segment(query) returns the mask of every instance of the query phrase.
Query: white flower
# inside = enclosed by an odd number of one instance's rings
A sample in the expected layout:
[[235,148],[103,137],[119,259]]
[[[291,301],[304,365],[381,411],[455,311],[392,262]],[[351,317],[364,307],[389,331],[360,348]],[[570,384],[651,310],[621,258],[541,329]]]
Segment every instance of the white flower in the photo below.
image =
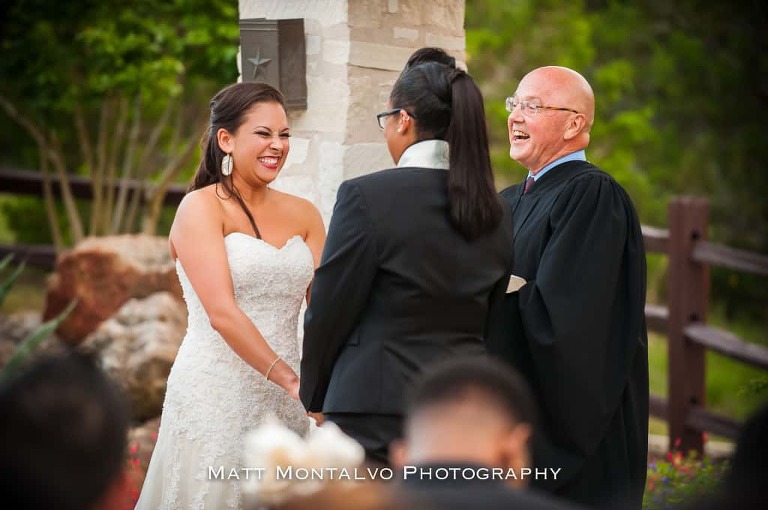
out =
[[267,506],[279,504],[292,496],[310,494],[322,488],[327,478],[311,476],[304,479],[288,476],[279,476],[280,472],[295,473],[297,469],[318,470],[325,473],[328,468],[353,470],[363,463],[365,455],[362,446],[345,434],[334,424],[327,421],[320,427],[314,430],[306,441],[282,424],[272,416],[262,425],[248,434],[245,440],[244,459],[245,467],[262,469],[260,476],[252,476],[241,480],[243,492],[246,498]]
[[244,466],[250,468],[265,468],[260,476],[249,476],[246,480],[241,480],[243,493],[251,495],[263,504],[269,505],[278,503],[284,500],[286,494],[290,494],[290,486],[295,482],[290,479],[277,479],[277,466],[290,466],[297,462],[304,455],[305,445],[301,437],[297,434],[284,426],[274,417],[268,417],[265,422],[246,436],[243,457]]
[[364,448],[356,441],[342,432],[334,422],[326,421],[322,426],[315,429],[311,432],[306,442],[310,457],[319,463],[323,467],[331,467],[353,469],[363,463],[365,456]]

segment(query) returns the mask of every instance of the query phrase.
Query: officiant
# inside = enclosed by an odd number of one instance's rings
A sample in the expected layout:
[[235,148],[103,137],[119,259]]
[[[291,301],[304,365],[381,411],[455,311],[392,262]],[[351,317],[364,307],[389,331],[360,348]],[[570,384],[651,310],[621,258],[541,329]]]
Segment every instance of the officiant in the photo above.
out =
[[534,438],[534,466],[563,468],[557,480],[535,480],[533,485],[573,501],[596,507],[641,508],[646,474],[648,418],[648,367],[645,317],[646,269],[643,239],[638,217],[629,196],[612,177],[585,160],[594,118],[594,95],[588,82],[577,72],[563,67],[543,67],[530,72],[521,81],[514,96],[507,99],[510,156],[529,171],[526,181],[500,192],[514,210],[514,274],[523,285],[507,295],[504,305],[495,310],[488,350],[504,359],[526,376],[542,413],[540,426]]

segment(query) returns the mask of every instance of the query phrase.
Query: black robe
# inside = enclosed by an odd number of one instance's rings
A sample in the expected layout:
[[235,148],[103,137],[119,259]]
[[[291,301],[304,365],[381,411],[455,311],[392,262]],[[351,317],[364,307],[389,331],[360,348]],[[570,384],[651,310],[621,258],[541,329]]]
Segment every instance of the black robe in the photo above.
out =
[[500,192],[514,210],[514,259],[512,273],[528,281],[518,292],[507,294],[501,305],[494,309],[487,344],[489,352],[504,359],[522,372],[531,385],[539,405],[540,419],[534,443],[534,465],[541,467],[563,468],[557,480],[538,483],[539,488],[579,503],[597,506],[621,500],[629,508],[640,508],[646,478],[648,417],[648,374],[647,337],[644,312],[646,292],[646,265],[641,227],[630,197],[610,176],[585,161],[569,161],[551,169],[524,196],[522,183]]

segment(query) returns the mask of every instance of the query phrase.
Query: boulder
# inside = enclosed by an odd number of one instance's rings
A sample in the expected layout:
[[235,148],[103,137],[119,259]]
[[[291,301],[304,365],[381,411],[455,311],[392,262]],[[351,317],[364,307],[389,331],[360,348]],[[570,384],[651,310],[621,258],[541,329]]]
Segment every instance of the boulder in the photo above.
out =
[[74,298],[78,300],[77,306],[56,331],[58,336],[67,343],[77,345],[130,299],[143,298],[160,291],[167,291],[181,301],[182,293],[173,261],[168,252],[167,239],[163,237],[140,235],[125,235],[108,237],[88,238],[58,257],[54,272],[49,279],[43,321],[58,315]]
[[80,344],[80,348],[96,353],[104,369],[122,388],[131,405],[133,417],[138,420],[146,420],[160,415],[166,388],[167,378],[186,330],[187,318],[186,308],[169,292],[160,292],[143,299],[132,299],[122,306],[114,316],[104,322]]

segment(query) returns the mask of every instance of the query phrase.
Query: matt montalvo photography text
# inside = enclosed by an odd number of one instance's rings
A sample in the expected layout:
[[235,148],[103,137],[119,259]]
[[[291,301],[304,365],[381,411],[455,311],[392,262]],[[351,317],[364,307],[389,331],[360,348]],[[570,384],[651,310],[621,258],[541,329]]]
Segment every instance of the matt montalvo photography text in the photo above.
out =
[[[369,467],[363,468],[315,467],[311,468],[287,466],[279,466],[269,469],[262,467],[253,467],[227,468],[223,466],[208,466],[208,480],[260,480],[271,478],[278,480],[310,481],[353,480],[393,480],[397,472],[389,467],[379,468]],[[470,467],[425,467],[404,465],[398,474],[401,479],[470,480],[478,479],[483,480],[556,480],[562,468],[522,468],[518,470],[510,468]]]

